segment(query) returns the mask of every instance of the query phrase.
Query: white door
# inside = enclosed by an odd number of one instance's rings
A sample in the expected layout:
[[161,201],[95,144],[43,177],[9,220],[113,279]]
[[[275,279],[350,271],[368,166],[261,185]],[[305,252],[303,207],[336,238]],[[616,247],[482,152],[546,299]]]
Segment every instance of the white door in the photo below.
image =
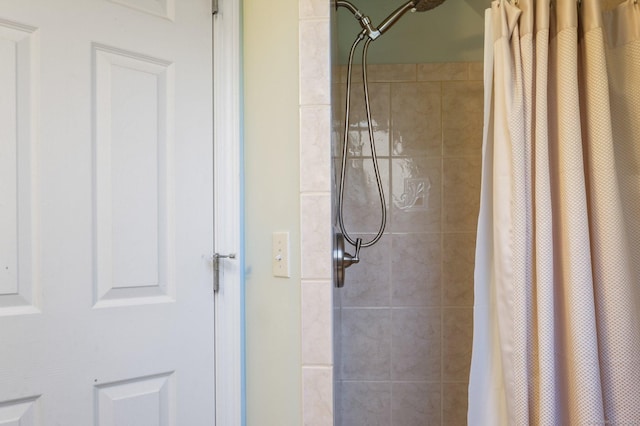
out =
[[215,421],[214,368],[214,302],[210,256],[213,251],[212,88],[212,20],[209,0],[3,0],[0,4],[0,425],[89,426],[213,425]]

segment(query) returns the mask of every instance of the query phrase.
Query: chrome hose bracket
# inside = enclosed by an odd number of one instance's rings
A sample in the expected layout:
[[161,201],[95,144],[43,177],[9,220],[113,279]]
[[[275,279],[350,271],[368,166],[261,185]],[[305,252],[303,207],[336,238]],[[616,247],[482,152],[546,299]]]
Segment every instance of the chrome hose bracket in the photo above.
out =
[[359,238],[356,239],[355,252],[354,256],[344,251],[345,249],[344,237],[342,233],[336,233],[334,237],[333,257],[334,273],[334,284],[336,288],[340,288],[344,287],[345,273],[345,269],[354,264],[359,263],[359,252],[363,241]]

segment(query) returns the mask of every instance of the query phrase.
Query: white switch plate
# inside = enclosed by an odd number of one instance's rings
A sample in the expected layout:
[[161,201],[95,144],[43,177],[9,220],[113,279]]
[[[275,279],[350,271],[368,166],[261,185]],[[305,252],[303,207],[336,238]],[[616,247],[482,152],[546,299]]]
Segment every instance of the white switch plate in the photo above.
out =
[[273,276],[289,278],[290,277],[289,256],[289,232],[274,232],[272,238],[272,264]]

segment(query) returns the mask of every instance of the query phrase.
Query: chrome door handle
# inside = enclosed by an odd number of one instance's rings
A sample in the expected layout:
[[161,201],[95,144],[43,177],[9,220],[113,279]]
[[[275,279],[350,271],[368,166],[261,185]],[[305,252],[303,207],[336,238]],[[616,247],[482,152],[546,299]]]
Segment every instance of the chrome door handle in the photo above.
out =
[[213,287],[214,293],[219,291],[220,285],[220,279],[219,275],[220,267],[220,259],[228,258],[229,259],[235,259],[237,254],[233,253],[223,255],[218,253],[214,253],[211,258],[212,264],[213,262],[214,274]]

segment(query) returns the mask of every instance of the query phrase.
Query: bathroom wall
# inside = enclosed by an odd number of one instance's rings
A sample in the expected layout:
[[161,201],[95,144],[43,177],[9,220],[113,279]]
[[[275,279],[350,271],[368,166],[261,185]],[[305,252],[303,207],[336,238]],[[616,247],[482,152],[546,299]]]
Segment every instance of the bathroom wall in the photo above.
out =
[[[375,65],[369,67],[371,104],[378,161],[387,197],[388,228],[378,244],[361,252],[361,263],[347,269],[345,288],[335,291],[336,397],[337,425],[466,425],[466,395],[472,336],[473,264],[480,183],[483,96],[481,63],[458,63]],[[347,164],[347,190],[345,194],[345,226],[352,234],[369,241],[378,228],[380,217],[376,183],[371,160],[359,73],[356,69],[349,135],[350,159]],[[335,82],[334,135],[342,135],[345,66],[340,68],[341,80]],[[333,143],[341,147],[341,136]]]
[[[299,163],[299,95],[298,0],[281,0],[274,2],[243,0],[244,122],[245,249],[246,277],[245,287],[246,355],[246,421],[249,426],[275,425],[282,426],[300,426],[302,413],[301,376],[300,234]],[[291,278],[273,278],[271,267],[272,235],[273,231],[288,231],[290,235],[290,252]],[[277,17],[278,25],[272,25]]]
[[[331,238],[331,89],[331,68],[330,43],[331,24],[336,24],[335,11],[326,0],[285,0],[269,3],[253,0],[243,0],[244,98],[245,237],[246,283],[246,417],[248,426],[332,426],[334,416],[333,373],[340,371],[339,365],[334,367],[333,348],[332,329]],[[271,232],[284,230],[291,232],[291,279],[273,278],[271,271]],[[372,55],[378,54],[372,46]]]

